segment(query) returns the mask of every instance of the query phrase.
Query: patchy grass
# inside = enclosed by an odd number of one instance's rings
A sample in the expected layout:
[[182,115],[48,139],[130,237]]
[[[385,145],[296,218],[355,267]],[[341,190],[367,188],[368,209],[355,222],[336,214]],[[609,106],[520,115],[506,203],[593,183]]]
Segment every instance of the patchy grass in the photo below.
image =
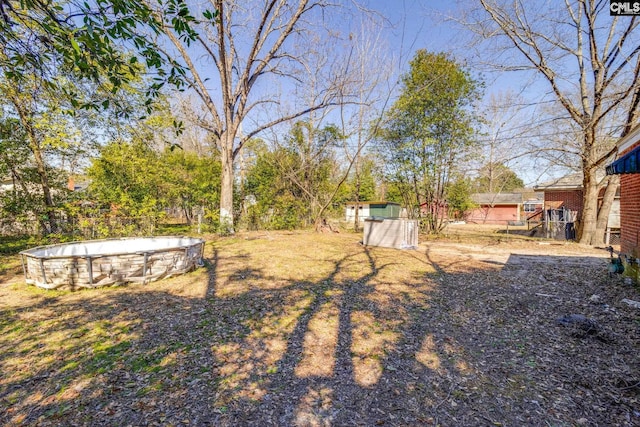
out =
[[41,239],[33,236],[0,236],[0,255],[7,255],[16,254],[31,247],[40,245],[42,241]]
[[[494,239],[494,233],[467,239],[463,235],[426,242],[416,252],[361,247],[359,234],[251,233],[213,239],[206,245],[206,267],[180,277],[147,284],[68,292],[47,291],[19,283],[19,275],[0,275],[0,425],[297,425],[638,425],[640,318],[638,311],[620,302],[621,298],[640,299],[637,289],[607,277],[606,254],[576,245],[543,246],[531,239]],[[568,313],[581,313],[598,323],[597,333],[589,334],[556,325],[555,318]],[[1,257],[2,264],[14,262],[5,272],[16,268],[14,257]]]
[[427,238],[443,239],[460,242],[471,243],[477,243],[498,244],[503,242],[508,243],[517,243],[536,242],[545,241],[541,237],[539,229],[532,237],[533,230],[529,230],[526,225],[522,226],[488,225],[480,224],[451,224],[446,226],[440,235],[433,237],[423,236]]
[[170,235],[174,236],[187,235],[192,235],[197,229],[197,225],[179,224],[164,223],[160,223],[156,228],[155,233],[158,235]]

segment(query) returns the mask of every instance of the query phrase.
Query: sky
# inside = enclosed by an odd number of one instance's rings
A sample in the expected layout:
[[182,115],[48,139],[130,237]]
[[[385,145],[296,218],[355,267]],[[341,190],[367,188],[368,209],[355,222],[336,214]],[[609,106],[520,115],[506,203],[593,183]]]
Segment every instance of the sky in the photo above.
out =
[[[395,72],[397,76],[409,70],[409,62],[417,50],[423,48],[433,52],[446,52],[452,54],[459,62],[465,62],[468,58],[469,34],[461,30],[460,26],[452,21],[451,17],[457,17],[460,13],[460,7],[464,7],[464,1],[448,0],[363,0],[362,4],[368,9],[374,11],[384,18],[385,26],[381,29],[395,56]],[[487,102],[491,96],[507,92],[521,92],[523,88],[523,75],[516,73],[489,73],[485,71],[481,73],[477,72],[475,76],[486,84],[483,102]],[[519,159],[514,161],[512,166],[528,186],[563,175],[565,170],[550,169],[541,174],[527,159]],[[527,90],[539,99],[539,94],[548,90],[545,86],[542,90],[539,85]]]
[[[480,72],[473,64],[486,53],[480,49],[480,56],[473,56],[473,50],[470,46],[471,34],[454,21],[479,2],[470,0],[362,0],[365,6],[387,18],[389,25],[383,29],[385,36],[396,55],[398,75],[408,70],[408,64],[417,49],[424,48],[433,52],[448,52],[461,63],[466,63],[472,74],[486,84],[482,102],[486,110],[490,98],[511,92],[522,96],[522,107],[519,115],[514,117],[513,123],[522,123],[522,127],[528,126],[523,117],[529,117],[536,121],[541,116],[548,117],[542,113],[557,99],[551,90],[551,86],[537,74],[530,71],[489,72],[485,69]],[[557,178],[571,172],[567,168],[546,165],[530,157],[513,160],[509,165],[529,186]],[[554,69],[560,72],[564,70],[569,78],[564,82],[560,79],[563,89],[574,89],[577,85],[575,58],[568,54],[569,61],[559,67],[555,64]],[[537,13],[544,14],[555,0],[533,0],[524,3]],[[606,9],[601,13],[602,33],[597,33],[601,46],[604,44],[605,31],[610,22]],[[558,25],[554,30],[564,37],[571,36],[572,32]],[[553,133],[554,129],[540,128],[541,142],[548,138],[544,136]],[[620,17],[620,25],[625,25],[624,20],[630,17]],[[528,135],[520,135],[524,143]],[[568,44],[575,44],[572,39]],[[581,165],[575,164],[576,170]]]
[[[299,107],[296,103],[308,106],[312,95],[317,94],[310,87],[322,86],[323,66],[329,69],[334,62],[313,62],[335,56],[335,64],[347,64],[345,51],[354,47],[349,41],[352,33],[358,35],[361,27],[362,11],[359,7],[375,13],[378,23],[376,28],[383,40],[376,45],[390,55],[394,75],[385,80],[392,88],[399,89],[398,78],[409,69],[409,63],[418,49],[424,48],[431,52],[448,52],[460,63],[464,63],[475,79],[482,80],[486,85],[480,112],[488,113],[487,102],[490,97],[511,92],[524,95],[525,99],[508,103],[515,109],[521,109],[531,120],[523,119],[522,114],[510,116],[507,125],[524,128],[531,121],[539,122],[542,115],[532,114],[541,112],[554,97],[550,92],[550,85],[540,79],[525,91],[520,91],[525,83],[529,83],[529,76],[513,72],[498,73],[479,70],[477,58],[485,59],[489,56],[484,46],[476,51],[470,41],[470,32],[454,22],[473,6],[479,6],[476,0],[338,0],[345,8],[315,9],[318,13],[309,16],[319,20],[318,25],[321,30],[338,32],[340,37],[321,40],[316,44],[305,44],[314,39],[305,39],[301,49],[311,49],[304,78],[294,80],[298,82],[309,80],[316,84],[292,85],[290,80],[280,79],[278,74],[259,80],[252,92],[264,110],[254,110],[256,115],[243,121],[244,131],[249,134],[257,129],[260,123],[266,121],[276,108],[294,110]],[[567,170],[550,170],[521,159],[508,164],[528,184],[539,183],[566,174]],[[557,0],[533,0],[523,3],[537,14],[546,11],[542,7],[546,5],[552,14],[554,10],[548,6],[563,4]],[[560,65],[560,71],[568,71],[569,78],[563,83],[569,87],[576,86],[574,57],[572,64],[564,63]],[[214,97],[219,92],[219,82],[209,72],[207,82]],[[200,58],[202,52],[195,52],[204,73],[213,68],[212,63]],[[517,140],[512,146],[532,140],[529,134],[521,130]],[[372,65],[370,76],[383,75],[382,67]],[[541,133],[540,140],[546,143],[553,129],[546,129]],[[565,26],[557,31],[562,36],[570,34],[571,30]],[[500,56],[500,61],[510,61],[508,53]],[[557,122],[556,111],[546,118]],[[251,20],[251,11],[241,11]],[[367,51],[366,58],[378,58]],[[544,30],[555,31],[558,25]],[[304,89],[296,93],[296,85]],[[570,133],[556,134],[564,137]],[[610,19],[603,13],[603,19]],[[327,34],[319,30],[317,34]]]
[[[465,4],[471,4],[470,0],[462,1],[448,0],[364,0],[364,5],[386,17],[389,27],[383,29],[387,39],[397,54],[398,68],[402,73],[408,70],[408,64],[417,49],[423,48],[435,52],[449,52],[461,61],[465,60],[468,54],[469,35],[462,31],[459,25],[453,22],[450,18],[459,16],[461,9]],[[515,73],[496,73],[490,76],[485,71],[479,78],[483,79],[487,85],[486,96],[510,90],[518,91],[522,89],[522,76]]]

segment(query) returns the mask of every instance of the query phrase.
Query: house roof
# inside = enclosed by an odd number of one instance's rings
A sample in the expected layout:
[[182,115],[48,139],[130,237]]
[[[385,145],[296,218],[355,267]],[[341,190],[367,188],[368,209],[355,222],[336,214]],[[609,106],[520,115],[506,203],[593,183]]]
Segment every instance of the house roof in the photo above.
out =
[[534,191],[543,191],[566,190],[581,190],[583,187],[583,175],[581,172],[577,172],[549,181],[540,184],[534,187]]
[[523,202],[522,193],[476,193],[471,195],[471,199],[476,203],[482,205],[505,205],[522,204]]
[[630,130],[628,134],[621,138],[617,143],[618,153],[623,152],[627,150],[632,147],[640,141],[640,123],[637,124]]
[[522,195],[523,200],[527,202],[534,202],[537,200],[541,202],[545,201],[544,200],[544,192],[529,190],[526,189],[522,191],[519,191]]

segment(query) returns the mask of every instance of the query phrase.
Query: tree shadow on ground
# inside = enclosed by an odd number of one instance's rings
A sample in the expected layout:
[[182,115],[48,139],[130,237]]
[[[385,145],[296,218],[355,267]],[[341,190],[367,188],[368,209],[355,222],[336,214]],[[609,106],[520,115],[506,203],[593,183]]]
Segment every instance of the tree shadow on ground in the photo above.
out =
[[[503,265],[433,251],[398,251],[352,245],[343,251],[306,260],[304,267],[288,266],[292,255],[288,254],[281,269],[273,269],[281,260],[274,249],[269,260],[244,250],[211,248],[205,269],[177,278],[144,286],[66,293],[33,292],[32,299],[2,307],[0,330],[0,371],[5,373],[0,384],[0,424],[53,425],[351,425],[521,425],[570,424],[581,417],[596,426],[612,422],[628,426],[639,420],[633,411],[638,391],[619,382],[638,375],[638,316],[618,308],[617,323],[607,323],[612,314],[589,300],[589,295],[612,292],[605,268],[599,264],[566,262],[566,257],[521,258],[514,255]],[[578,311],[598,321],[609,341],[576,336],[554,324],[557,316]],[[267,254],[269,246],[259,247],[255,254]],[[333,240],[316,243],[331,246]]]

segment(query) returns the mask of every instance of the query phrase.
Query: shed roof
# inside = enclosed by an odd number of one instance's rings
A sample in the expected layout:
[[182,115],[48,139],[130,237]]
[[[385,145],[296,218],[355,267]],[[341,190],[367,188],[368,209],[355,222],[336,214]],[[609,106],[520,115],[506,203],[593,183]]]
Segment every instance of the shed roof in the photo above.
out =
[[354,204],[359,203],[357,204],[363,205],[367,204],[368,205],[376,204],[395,205],[400,206],[400,203],[395,202],[381,201],[360,201],[358,202],[352,201],[350,202],[346,202],[347,205]]
[[521,204],[523,203],[522,194],[520,193],[476,193],[471,195],[471,199],[476,203],[482,205],[508,205]]

